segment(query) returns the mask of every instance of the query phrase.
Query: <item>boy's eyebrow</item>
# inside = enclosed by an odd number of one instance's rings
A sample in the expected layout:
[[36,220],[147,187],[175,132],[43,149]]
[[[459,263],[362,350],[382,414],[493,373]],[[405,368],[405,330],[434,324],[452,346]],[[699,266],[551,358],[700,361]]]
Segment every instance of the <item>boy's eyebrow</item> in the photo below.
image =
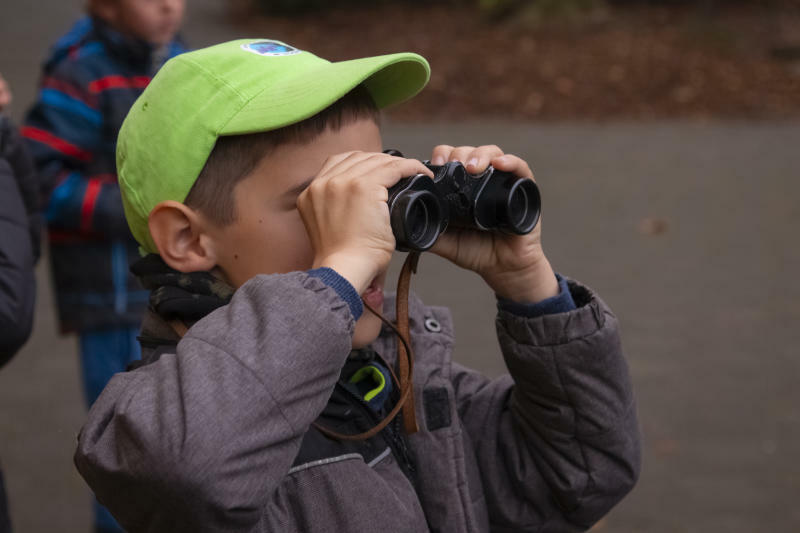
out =
[[310,177],[305,180],[300,184],[286,191],[284,194],[285,197],[293,197],[297,196],[303,192],[310,184],[313,181],[314,177]]

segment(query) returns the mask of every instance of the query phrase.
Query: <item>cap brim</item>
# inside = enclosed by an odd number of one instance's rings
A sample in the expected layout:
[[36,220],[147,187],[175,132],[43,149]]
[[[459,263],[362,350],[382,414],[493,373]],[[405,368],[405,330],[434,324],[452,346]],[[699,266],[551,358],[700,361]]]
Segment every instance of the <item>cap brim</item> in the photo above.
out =
[[430,74],[429,65],[423,57],[412,53],[399,53],[339,62],[320,64],[317,68],[306,70],[295,76],[290,76],[253,97],[220,130],[219,135],[238,135],[272,130],[307,119],[326,108],[363,82],[378,107],[382,108],[399,103],[414,96],[427,84]]

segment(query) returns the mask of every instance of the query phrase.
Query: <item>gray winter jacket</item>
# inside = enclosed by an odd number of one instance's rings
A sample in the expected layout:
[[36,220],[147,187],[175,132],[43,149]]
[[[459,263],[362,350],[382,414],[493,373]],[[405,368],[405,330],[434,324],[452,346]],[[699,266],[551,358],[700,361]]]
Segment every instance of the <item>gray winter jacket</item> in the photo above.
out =
[[[414,384],[420,431],[401,440],[385,435],[366,443],[336,443],[313,431],[311,424],[326,412],[328,425],[352,416],[358,406],[339,403],[336,384],[349,353],[354,320],[346,303],[319,279],[296,273],[255,277],[238,290],[230,303],[197,322],[175,348],[166,341],[147,354],[157,360],[136,370],[116,375],[94,405],[80,436],[74,462],[100,500],[130,532],[226,531],[259,532],[509,532],[513,531],[566,532],[587,530],[629,491],[638,477],[640,458],[639,435],[632,391],[613,313],[590,290],[570,281],[576,311],[526,319],[501,311],[497,318],[498,338],[511,375],[492,380],[452,362],[453,330],[448,310],[410,301],[412,336],[416,358]],[[390,365],[394,362],[395,340],[385,331],[373,346]],[[162,321],[145,327],[147,338],[174,336]],[[387,298],[386,315],[392,319],[393,302]]]

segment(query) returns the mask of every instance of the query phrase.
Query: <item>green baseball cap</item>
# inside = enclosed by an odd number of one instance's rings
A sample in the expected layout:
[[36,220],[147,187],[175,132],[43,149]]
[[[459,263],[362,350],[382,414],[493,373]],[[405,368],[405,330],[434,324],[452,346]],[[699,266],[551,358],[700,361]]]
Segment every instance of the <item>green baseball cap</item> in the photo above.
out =
[[163,66],[131,108],[119,132],[116,155],[118,176],[125,213],[130,229],[144,252],[158,252],[148,230],[148,215],[158,203],[168,200],[184,201],[212,150],[218,137],[262,132],[277,129],[309,118],[328,107],[362,82],[380,108],[409,99],[421,90],[429,80],[430,70],[427,61],[415,53],[401,53],[337,62],[331,62],[278,41],[263,39],[247,39],[228,42],[180,55],[171,59]]

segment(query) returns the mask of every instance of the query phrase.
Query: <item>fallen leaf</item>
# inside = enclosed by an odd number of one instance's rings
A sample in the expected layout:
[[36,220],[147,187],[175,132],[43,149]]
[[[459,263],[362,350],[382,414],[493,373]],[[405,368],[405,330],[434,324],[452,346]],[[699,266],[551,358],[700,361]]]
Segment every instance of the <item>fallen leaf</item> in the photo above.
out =
[[665,219],[654,217],[646,217],[640,221],[638,228],[639,232],[645,235],[660,235],[666,232],[668,229],[669,224]]

